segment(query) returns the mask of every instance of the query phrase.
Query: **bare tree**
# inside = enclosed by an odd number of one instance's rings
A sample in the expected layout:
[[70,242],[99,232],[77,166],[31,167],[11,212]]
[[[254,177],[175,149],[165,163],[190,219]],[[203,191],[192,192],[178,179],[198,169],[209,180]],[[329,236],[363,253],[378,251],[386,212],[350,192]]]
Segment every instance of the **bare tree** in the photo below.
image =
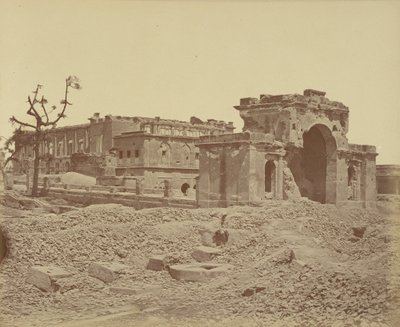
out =
[[33,146],[34,158],[32,192],[32,196],[37,196],[38,192],[38,184],[40,157],[39,151],[41,142],[44,141],[47,133],[51,128],[55,128],[57,123],[62,119],[66,117],[65,113],[68,106],[73,105],[68,100],[69,88],[80,90],[81,86],[79,80],[76,76],[69,76],[65,81],[65,89],[64,98],[60,101],[61,107],[55,118],[51,119],[51,114],[57,110],[57,106],[53,105],[49,111],[47,107],[48,101],[44,96],[39,94],[43,86],[39,84],[33,92],[33,96],[28,96],[27,102],[30,107],[26,113],[34,118],[35,124],[18,119],[14,116],[10,117],[10,122],[14,125],[18,125],[12,136],[6,142],[5,147],[11,155],[5,160],[4,167],[11,161],[19,161],[18,156],[21,149],[25,146]]

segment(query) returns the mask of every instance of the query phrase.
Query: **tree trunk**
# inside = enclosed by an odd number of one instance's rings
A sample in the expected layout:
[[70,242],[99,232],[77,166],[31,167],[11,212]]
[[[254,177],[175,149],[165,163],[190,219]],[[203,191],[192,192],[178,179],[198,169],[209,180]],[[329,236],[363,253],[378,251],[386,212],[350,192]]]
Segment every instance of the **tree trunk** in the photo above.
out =
[[38,196],[38,187],[39,167],[40,160],[39,155],[39,144],[35,144],[34,149],[34,156],[35,154],[34,162],[33,173],[32,192],[32,196],[34,197]]

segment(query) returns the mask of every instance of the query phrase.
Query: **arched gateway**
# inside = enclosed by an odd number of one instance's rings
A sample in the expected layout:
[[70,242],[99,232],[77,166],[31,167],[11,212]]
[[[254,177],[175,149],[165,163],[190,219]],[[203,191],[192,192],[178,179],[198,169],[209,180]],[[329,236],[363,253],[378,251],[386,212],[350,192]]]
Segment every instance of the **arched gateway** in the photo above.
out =
[[337,176],[336,161],[336,142],[330,130],[327,126],[320,124],[316,124],[303,134],[302,166],[303,170],[303,181],[300,187],[300,191],[302,195],[307,197],[312,200],[322,203],[336,203],[336,180]]

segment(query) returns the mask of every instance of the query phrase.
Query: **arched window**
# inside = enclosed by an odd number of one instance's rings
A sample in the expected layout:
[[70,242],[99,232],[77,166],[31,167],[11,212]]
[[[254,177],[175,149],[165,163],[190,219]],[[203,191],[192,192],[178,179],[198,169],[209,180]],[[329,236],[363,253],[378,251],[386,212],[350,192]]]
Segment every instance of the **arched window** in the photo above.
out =
[[183,195],[187,196],[187,192],[189,188],[190,190],[190,185],[188,183],[184,183],[183,185],[182,183],[181,189],[181,193],[182,191]]
[[188,166],[190,165],[190,155],[191,151],[189,146],[186,143],[182,148],[182,158],[181,163],[182,161],[183,165]]

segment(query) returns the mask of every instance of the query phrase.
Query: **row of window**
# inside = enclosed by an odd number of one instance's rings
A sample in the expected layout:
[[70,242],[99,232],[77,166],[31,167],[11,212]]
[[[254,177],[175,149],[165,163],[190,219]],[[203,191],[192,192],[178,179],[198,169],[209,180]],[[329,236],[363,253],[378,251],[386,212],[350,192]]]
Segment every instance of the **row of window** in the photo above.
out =
[[[134,156],[135,158],[139,158],[140,154],[140,151],[139,150],[135,150],[134,152]],[[123,159],[124,157],[124,151],[120,150],[122,151],[119,151],[119,159]],[[128,150],[126,152],[126,158],[131,158],[131,152],[132,151]]]
[[[205,135],[207,135],[207,132],[199,130],[181,130],[172,128],[160,127],[159,126],[157,134],[163,135],[180,136],[184,136],[197,137]],[[151,126],[147,125],[142,128],[147,132],[150,133],[152,132]]]
[[[126,152],[126,156],[124,156],[124,151],[122,150],[120,150],[118,154],[119,154],[119,159],[127,158],[131,158],[132,153],[130,152],[132,151],[128,150]],[[140,154],[140,152],[139,150],[135,150],[134,152],[134,156],[135,158],[139,158]],[[161,155],[163,158],[167,156],[167,150],[162,150]],[[199,154],[197,151],[195,154],[195,159],[198,160],[199,158]],[[189,160],[189,155],[186,155],[185,159],[188,160]]]

